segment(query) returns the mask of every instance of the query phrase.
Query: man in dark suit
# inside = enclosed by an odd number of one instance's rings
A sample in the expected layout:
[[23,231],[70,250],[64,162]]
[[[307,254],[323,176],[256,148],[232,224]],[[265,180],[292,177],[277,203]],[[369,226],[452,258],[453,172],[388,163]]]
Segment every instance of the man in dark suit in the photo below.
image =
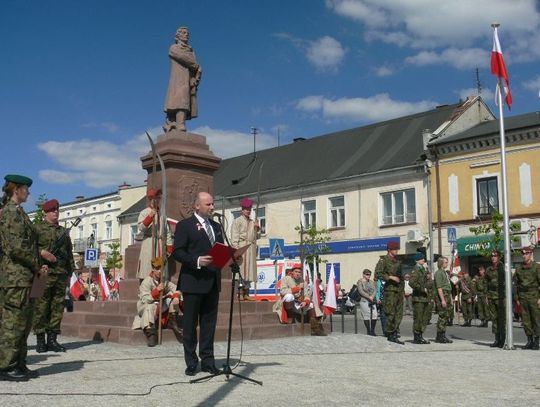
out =
[[179,222],[176,227],[174,242],[173,257],[182,264],[178,286],[183,295],[184,316],[183,321],[183,343],[186,366],[185,374],[191,376],[195,375],[198,363],[198,358],[196,353],[197,343],[197,326],[199,322],[199,354],[201,361],[201,371],[212,373],[220,372],[215,366],[214,351],[214,339],[218,308],[221,275],[220,269],[211,266],[213,259],[207,255],[214,243],[219,242],[223,243],[223,234],[219,224],[211,220],[214,210],[213,196],[205,192],[199,192],[194,203],[194,214],[190,217]]

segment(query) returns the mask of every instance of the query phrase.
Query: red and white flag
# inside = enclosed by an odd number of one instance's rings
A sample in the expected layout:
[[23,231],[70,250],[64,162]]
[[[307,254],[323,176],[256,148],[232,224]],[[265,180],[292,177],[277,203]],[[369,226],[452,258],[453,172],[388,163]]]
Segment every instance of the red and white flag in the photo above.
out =
[[323,304],[323,311],[325,315],[332,315],[335,311],[337,307],[336,290],[336,285],[334,267],[332,263],[330,266],[330,272],[326,289],[326,293],[325,300]]
[[452,274],[457,274],[461,271],[460,262],[457,249],[455,249],[454,252],[452,268]]
[[312,297],[311,299],[312,303],[317,304],[317,306],[320,306],[320,288],[319,286],[320,282],[318,278],[317,269],[317,262],[315,262],[314,265],[312,281]]
[[496,92],[496,99],[498,104],[498,95],[502,88],[503,89],[506,103],[510,110],[512,103],[512,95],[509,83],[509,78],[498,37],[497,27],[494,27],[494,37],[493,48],[491,58],[491,70],[492,74],[498,78],[498,82]]
[[73,272],[72,273],[70,280],[70,292],[72,296],[75,300],[79,300],[79,299],[83,294],[84,296],[84,287],[80,281],[79,280],[77,275]]
[[305,261],[303,265],[303,278],[306,288],[310,283],[310,270],[307,261]]
[[100,287],[101,295],[103,301],[107,300],[109,296],[110,292],[109,285],[102,265],[100,263],[99,268],[99,270],[98,283]]

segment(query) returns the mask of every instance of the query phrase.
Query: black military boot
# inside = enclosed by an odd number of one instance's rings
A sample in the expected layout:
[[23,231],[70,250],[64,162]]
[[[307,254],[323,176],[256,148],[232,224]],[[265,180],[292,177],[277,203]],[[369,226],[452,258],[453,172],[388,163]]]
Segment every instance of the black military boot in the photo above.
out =
[[442,338],[445,344],[446,343],[453,343],[453,341],[447,338],[445,332],[442,333]]
[[399,344],[404,345],[404,342],[403,342],[398,339],[397,332],[395,331],[390,334],[389,333],[388,340],[390,341]]
[[29,378],[36,378],[40,376],[39,372],[36,370],[31,370],[24,364],[18,366],[18,370],[24,374]]
[[430,344],[430,341],[425,339],[424,337],[423,339],[423,335],[421,332],[419,335],[419,338],[421,342],[421,344]]
[[540,346],[539,341],[539,337],[537,336],[535,336],[533,340],[533,344],[532,345],[531,350],[539,350]]
[[48,347],[47,346],[45,337],[45,333],[38,333],[40,334],[36,334],[36,341],[37,339],[36,348],[36,352],[40,353],[44,353],[48,351]]
[[491,345],[490,343],[490,347],[499,347],[500,340],[499,335],[500,334],[495,334],[495,340]]
[[370,328],[371,328],[369,335],[372,336],[377,336],[375,332],[375,329],[377,320],[371,320],[371,324]]
[[527,342],[523,347],[522,349],[532,349],[533,343],[533,336],[531,335],[532,336],[527,336]]
[[47,346],[48,350],[55,352],[66,352],[66,348],[57,342],[57,334],[53,332],[48,332],[47,335]]
[[413,332],[414,340],[413,338],[413,343],[416,344],[420,344],[422,343],[420,339],[420,334],[416,332]]

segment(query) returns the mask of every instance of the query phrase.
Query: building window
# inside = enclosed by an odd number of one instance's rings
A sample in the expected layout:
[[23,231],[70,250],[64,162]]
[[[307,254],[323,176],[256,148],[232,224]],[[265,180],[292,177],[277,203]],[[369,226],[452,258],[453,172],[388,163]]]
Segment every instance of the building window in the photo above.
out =
[[329,198],[330,210],[330,228],[345,227],[345,213],[344,200],[344,196],[339,196],[335,197]]
[[302,203],[303,221],[303,226],[306,228],[315,227],[316,225],[316,202],[315,200],[311,200],[309,201],[305,201]]
[[476,179],[477,195],[477,205],[478,215],[490,215],[499,210],[498,186],[497,177],[489,177],[489,178]]
[[83,239],[84,237],[84,227],[83,225],[79,225],[78,228],[78,239]]
[[136,225],[131,225],[130,228],[130,245],[135,243],[135,238],[138,233],[138,226]]
[[91,226],[91,233],[94,237],[96,240],[98,236],[98,226],[96,221],[95,218],[92,218],[90,228]]
[[260,231],[261,235],[266,235],[266,225],[265,208],[263,207],[259,207],[258,210],[258,220],[260,228]]
[[381,194],[382,208],[382,225],[389,225],[416,222],[415,189],[407,189],[409,190],[398,191]]
[[106,221],[105,222],[105,239],[108,240],[112,239],[112,221],[108,220]]

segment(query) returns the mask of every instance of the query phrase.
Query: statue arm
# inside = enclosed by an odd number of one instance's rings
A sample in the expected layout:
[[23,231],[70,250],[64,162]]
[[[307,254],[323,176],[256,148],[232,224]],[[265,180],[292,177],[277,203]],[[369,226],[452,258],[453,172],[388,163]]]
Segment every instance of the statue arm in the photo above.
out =
[[169,55],[173,60],[192,71],[198,72],[199,70],[202,75],[202,70],[196,60],[195,55],[191,50],[184,49],[178,45],[172,45],[169,51]]

